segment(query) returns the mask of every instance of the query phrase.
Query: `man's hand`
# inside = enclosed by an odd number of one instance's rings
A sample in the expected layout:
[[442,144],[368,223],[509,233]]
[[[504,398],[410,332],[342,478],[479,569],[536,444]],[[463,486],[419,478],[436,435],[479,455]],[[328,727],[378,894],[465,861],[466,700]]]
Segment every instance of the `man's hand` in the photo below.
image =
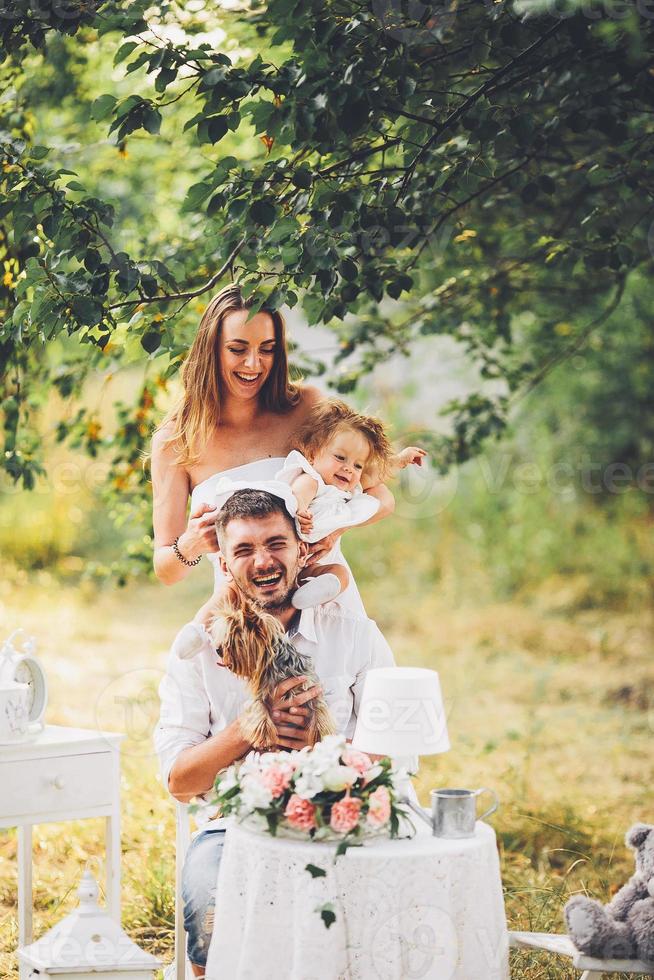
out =
[[320,559],[324,557],[329,553],[343,533],[345,529],[340,529],[333,532],[317,542],[310,544],[311,551],[306,563],[306,567],[316,564]]
[[304,707],[306,703],[322,693],[322,688],[317,684],[307,690],[293,694],[293,689],[308,681],[306,677],[285,679],[276,686],[271,707],[271,714],[279,736],[277,747],[296,750],[312,744],[307,728],[307,723],[312,709]]

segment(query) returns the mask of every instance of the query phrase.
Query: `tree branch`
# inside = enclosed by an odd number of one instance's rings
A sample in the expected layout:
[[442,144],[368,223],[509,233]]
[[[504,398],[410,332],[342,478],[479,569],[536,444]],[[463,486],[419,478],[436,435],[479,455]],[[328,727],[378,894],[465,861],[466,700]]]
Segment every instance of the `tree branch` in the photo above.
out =
[[111,310],[130,305],[136,305],[175,301],[179,299],[189,300],[205,293],[214,287],[231,267],[234,260],[247,240],[245,235],[239,241],[219,270],[204,284],[196,289],[175,293],[167,293],[157,296],[133,299],[110,305],[107,309]]

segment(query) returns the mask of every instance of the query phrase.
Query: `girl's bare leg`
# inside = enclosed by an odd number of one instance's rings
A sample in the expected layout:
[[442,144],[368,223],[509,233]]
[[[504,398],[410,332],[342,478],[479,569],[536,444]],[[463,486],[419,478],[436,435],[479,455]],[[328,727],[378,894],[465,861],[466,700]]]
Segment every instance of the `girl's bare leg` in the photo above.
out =
[[235,596],[235,590],[226,580],[217,585],[212,595],[200,608],[194,617],[193,622],[204,625],[206,628],[210,625],[215,615],[217,609],[223,604],[226,599],[229,601]]
[[231,596],[233,590],[229,583],[225,582],[220,584],[211,597],[198,611],[192,622],[188,623],[181,628],[173,643],[173,653],[181,659],[191,659],[203,651],[212,652],[214,647],[209,630],[217,609]]
[[349,574],[344,565],[336,563],[330,564],[315,564],[301,572],[297,582],[299,586],[291,600],[293,607],[300,609],[315,606],[332,600],[342,593],[349,583]]

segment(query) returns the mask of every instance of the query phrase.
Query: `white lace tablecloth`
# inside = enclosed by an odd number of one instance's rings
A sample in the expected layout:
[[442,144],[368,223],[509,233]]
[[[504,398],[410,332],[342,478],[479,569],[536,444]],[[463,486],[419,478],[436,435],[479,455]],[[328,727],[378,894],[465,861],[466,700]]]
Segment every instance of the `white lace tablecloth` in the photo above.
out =
[[[455,841],[434,838],[426,827],[409,840],[372,840],[334,860],[335,845],[277,839],[233,825],[228,829],[218,880],[214,930],[207,961],[206,980],[446,980],[506,980],[508,976],[508,940],[495,835],[491,827],[478,822],[474,839]],[[337,920],[327,929],[316,908],[332,902]],[[307,863],[324,869],[327,875],[311,878]]]

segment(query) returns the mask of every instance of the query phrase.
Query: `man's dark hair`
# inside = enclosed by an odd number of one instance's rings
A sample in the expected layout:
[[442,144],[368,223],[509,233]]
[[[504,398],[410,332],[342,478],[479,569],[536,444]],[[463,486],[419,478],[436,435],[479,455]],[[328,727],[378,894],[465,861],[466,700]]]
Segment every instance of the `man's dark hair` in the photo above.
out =
[[216,534],[221,545],[226,527],[233,520],[243,518],[261,518],[278,513],[284,516],[296,535],[295,525],[288,511],[282,498],[264,491],[246,488],[235,491],[227,500],[219,511],[215,521]]

